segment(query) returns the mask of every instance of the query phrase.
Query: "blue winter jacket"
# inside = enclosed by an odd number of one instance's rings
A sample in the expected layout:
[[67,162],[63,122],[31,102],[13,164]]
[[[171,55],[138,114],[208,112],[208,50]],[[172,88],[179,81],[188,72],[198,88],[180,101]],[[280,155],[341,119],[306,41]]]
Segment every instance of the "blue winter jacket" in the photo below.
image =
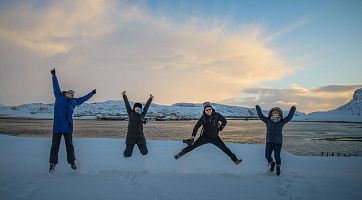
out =
[[266,138],[266,142],[269,142],[281,144],[283,143],[283,127],[292,119],[294,114],[296,110],[295,107],[292,107],[289,112],[287,117],[283,118],[279,121],[278,122],[274,122],[272,121],[270,116],[267,117],[263,115],[263,114],[260,107],[256,107],[257,113],[260,119],[266,124],[267,132]]
[[68,134],[72,134],[73,132],[73,112],[75,107],[81,104],[90,99],[93,95],[94,94],[90,93],[82,97],[78,98],[73,98],[71,99],[62,94],[60,88],[57,78],[54,74],[52,77],[53,86],[53,90],[55,98],[54,112],[53,129],[53,133],[56,134],[63,133]]

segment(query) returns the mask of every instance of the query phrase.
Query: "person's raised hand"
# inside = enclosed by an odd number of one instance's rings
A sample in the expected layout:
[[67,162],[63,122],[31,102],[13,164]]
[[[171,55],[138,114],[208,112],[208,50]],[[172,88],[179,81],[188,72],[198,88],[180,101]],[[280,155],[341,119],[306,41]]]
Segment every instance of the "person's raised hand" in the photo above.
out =
[[96,89],[94,89],[93,91],[92,89],[92,94],[96,94]]
[[53,76],[56,75],[56,72],[54,67],[51,71],[51,73]]
[[122,94],[123,96],[126,95],[126,91],[123,91]]
[[155,97],[151,94],[150,93],[150,98],[153,99]]

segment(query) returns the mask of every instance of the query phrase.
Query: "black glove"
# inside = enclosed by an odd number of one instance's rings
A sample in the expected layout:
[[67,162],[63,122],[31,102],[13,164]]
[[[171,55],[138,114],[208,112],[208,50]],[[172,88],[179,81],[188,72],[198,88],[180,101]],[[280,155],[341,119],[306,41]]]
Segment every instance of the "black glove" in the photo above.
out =
[[92,94],[96,94],[96,89],[94,89],[93,91],[92,89]]
[[55,68],[51,70],[51,73],[53,76],[57,74],[56,73]]
[[224,128],[224,126],[220,126],[219,129],[220,133]]
[[187,139],[182,141],[184,142],[182,143],[186,143],[189,147],[190,146],[194,144],[194,139]]

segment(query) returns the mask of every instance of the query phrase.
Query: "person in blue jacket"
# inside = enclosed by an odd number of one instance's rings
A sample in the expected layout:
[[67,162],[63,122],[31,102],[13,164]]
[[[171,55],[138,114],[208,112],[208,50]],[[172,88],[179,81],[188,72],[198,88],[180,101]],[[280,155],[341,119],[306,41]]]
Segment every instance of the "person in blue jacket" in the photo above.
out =
[[96,93],[95,89],[91,92],[84,96],[79,98],[74,98],[74,90],[61,91],[57,78],[55,68],[51,72],[52,76],[53,90],[55,98],[54,113],[53,127],[52,146],[51,146],[49,162],[50,163],[49,172],[52,172],[58,162],[58,156],[59,146],[61,141],[61,137],[64,136],[67,154],[67,160],[73,170],[77,169],[75,162],[74,148],[72,140],[73,126],[73,112],[75,107],[83,103],[91,98]]
[[[296,106],[292,106],[287,116],[283,119],[283,111],[279,107],[275,107],[270,110],[267,117],[263,115],[262,111],[259,105],[256,105],[256,110],[259,117],[266,125],[267,130],[266,139],[265,157],[268,162],[270,167],[270,171],[273,172],[276,164],[276,174],[279,176],[281,172],[280,167],[281,163],[281,159],[280,155],[283,141],[283,127],[292,119],[294,114],[296,110]],[[271,156],[274,151],[275,163]]]

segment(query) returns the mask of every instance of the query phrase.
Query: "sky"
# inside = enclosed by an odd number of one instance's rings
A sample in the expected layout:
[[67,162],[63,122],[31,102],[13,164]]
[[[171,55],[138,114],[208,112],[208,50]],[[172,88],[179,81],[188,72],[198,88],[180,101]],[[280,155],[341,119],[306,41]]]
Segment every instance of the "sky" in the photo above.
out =
[[199,103],[204,101],[249,107],[259,104],[266,109],[277,105],[287,110],[291,105],[296,105],[299,110],[306,113],[333,109],[349,101],[356,89],[362,87],[362,1],[230,1],[215,0],[149,1],[108,1],[89,0],[77,1],[66,0],[62,1],[0,1],[0,105],[14,105],[36,102],[53,103],[50,70],[55,66],[62,90],[72,89],[76,91],[76,96],[81,96],[96,88],[98,93],[90,102],[121,99],[121,92],[125,90],[132,101],[145,101],[151,93],[156,97],[154,103],[169,105],[178,102],[188,102]]

